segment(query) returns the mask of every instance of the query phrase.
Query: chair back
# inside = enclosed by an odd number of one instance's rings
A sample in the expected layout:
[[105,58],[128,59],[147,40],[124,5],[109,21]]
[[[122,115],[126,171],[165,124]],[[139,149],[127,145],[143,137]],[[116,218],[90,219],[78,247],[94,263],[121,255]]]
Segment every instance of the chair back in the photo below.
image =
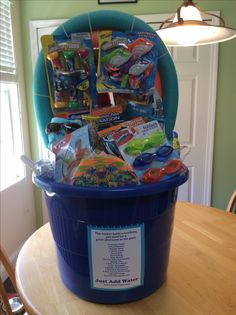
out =
[[232,194],[228,203],[226,211],[229,212],[236,213],[235,209],[236,207],[236,189]]
[[[16,293],[18,294],[17,288],[16,284],[15,273],[14,269],[5,251],[0,244],[0,262],[3,266],[13,286]],[[8,315],[13,315],[12,309],[9,302],[6,290],[4,286],[4,284],[0,276],[0,297],[5,307],[7,314]]]

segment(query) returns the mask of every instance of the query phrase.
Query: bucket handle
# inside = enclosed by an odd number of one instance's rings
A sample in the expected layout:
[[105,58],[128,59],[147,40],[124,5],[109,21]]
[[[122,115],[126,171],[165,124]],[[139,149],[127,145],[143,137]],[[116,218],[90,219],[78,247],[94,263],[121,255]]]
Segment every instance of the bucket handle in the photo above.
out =
[[191,150],[191,147],[187,145],[182,145],[184,146],[180,146],[180,156],[182,161],[184,161],[186,157],[190,154]]

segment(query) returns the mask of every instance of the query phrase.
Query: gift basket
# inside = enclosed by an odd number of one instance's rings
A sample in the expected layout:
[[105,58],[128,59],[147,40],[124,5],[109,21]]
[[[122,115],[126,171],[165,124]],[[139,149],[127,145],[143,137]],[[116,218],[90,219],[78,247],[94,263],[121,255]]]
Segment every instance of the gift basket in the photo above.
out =
[[154,31],[145,23],[134,16],[116,11],[96,11],[77,16],[64,23],[52,34],[43,36],[41,40],[43,49],[38,58],[34,75],[34,105],[38,126],[45,145],[56,158],[52,161],[41,161],[30,164],[34,171],[33,182],[44,191],[49,214],[49,219],[56,250],[60,275],[65,286],[80,297],[98,303],[122,303],[143,298],[160,287],[166,278],[178,187],[188,180],[188,170],[181,160],[178,136],[174,129],[178,103],[178,85],[174,64],[166,47]]

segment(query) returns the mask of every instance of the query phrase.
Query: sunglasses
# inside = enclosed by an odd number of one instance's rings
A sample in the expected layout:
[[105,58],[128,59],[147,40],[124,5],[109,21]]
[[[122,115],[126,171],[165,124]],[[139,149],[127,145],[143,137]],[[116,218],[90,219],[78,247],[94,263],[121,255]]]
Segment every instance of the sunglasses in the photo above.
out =
[[67,134],[72,132],[76,130],[81,127],[79,124],[75,123],[48,123],[45,129],[46,134],[54,133],[58,133],[62,131],[63,131]]

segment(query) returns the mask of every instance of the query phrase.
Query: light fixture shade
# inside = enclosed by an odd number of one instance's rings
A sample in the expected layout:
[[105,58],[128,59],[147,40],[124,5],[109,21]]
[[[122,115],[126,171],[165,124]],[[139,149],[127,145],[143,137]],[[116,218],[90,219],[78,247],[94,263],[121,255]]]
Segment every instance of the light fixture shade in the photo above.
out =
[[[182,7],[181,10],[181,17],[184,21],[191,20],[198,21],[202,21],[202,19],[201,15],[199,11],[196,7],[191,5],[192,6]],[[174,18],[173,23],[178,22],[178,15],[177,12]]]
[[[221,42],[232,39],[236,36],[236,30],[232,28],[225,27],[225,22],[221,17],[199,10],[193,2],[193,0],[184,0],[183,4],[177,9],[177,12],[172,22],[170,23],[171,17],[162,23],[159,30],[157,30],[157,33],[161,38],[166,45],[171,47],[190,46],[194,46],[210,44]],[[212,15],[216,17],[220,20],[221,26],[211,25],[202,20],[201,12],[207,15]],[[163,27],[167,22],[169,26]]]
[[158,30],[157,33],[161,38],[166,45],[171,47],[188,46],[196,46],[201,45],[212,44],[225,41],[232,39],[236,37],[236,30],[226,27],[224,27],[209,25],[203,22],[201,23],[197,23],[194,21],[185,21],[182,25],[178,25],[178,23],[172,24],[171,27],[168,27]]

